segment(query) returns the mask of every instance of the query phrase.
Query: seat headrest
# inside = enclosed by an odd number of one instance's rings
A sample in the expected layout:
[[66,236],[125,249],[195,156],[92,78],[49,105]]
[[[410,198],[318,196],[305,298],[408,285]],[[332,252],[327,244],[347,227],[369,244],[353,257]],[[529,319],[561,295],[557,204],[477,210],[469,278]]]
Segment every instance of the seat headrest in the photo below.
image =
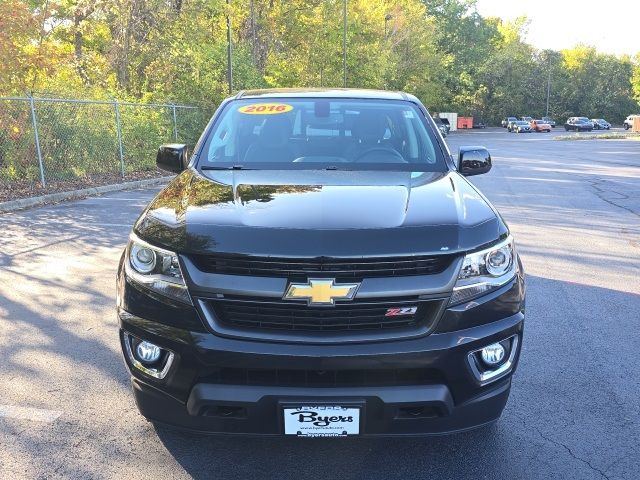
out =
[[373,143],[383,139],[388,126],[387,121],[387,117],[382,113],[378,111],[363,111],[355,118],[351,128],[352,136],[363,143]]
[[267,118],[260,131],[260,144],[266,146],[279,146],[287,143],[291,134],[291,122],[285,115],[274,115]]

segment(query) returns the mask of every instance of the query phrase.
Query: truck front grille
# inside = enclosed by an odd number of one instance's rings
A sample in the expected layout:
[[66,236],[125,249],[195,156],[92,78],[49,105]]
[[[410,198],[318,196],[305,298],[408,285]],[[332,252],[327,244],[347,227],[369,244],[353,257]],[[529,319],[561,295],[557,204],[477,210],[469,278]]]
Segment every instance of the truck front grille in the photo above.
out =
[[292,278],[313,276],[320,277],[326,276],[340,279],[358,279],[376,277],[393,277],[437,274],[443,272],[451,263],[456,255],[444,255],[418,256],[405,257],[353,258],[345,259],[321,257],[317,258],[288,258],[266,257],[220,254],[189,256],[199,270],[210,273],[251,276],[269,277]]
[[[441,306],[442,300],[415,300],[369,302],[359,301],[336,305],[332,307],[317,307],[277,300],[216,299],[207,301],[214,312],[217,322],[226,327],[244,330],[268,330],[320,332],[355,332],[367,330],[412,329],[430,326],[434,321]],[[415,313],[395,316],[388,316],[390,308],[417,307]]]
[[326,370],[278,369],[219,368],[214,370],[198,381],[208,383],[238,385],[310,387],[364,387],[414,385],[423,385],[445,383],[441,371],[426,368],[374,369]]

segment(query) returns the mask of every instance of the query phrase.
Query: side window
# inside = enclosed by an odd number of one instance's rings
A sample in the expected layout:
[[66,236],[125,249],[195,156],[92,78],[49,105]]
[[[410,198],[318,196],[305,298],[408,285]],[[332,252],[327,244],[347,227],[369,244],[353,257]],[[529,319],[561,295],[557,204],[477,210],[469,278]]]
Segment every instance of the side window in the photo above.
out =
[[407,138],[406,151],[407,157],[414,160],[419,157],[419,149],[417,136],[413,125],[411,119],[409,115],[413,116],[413,111],[405,111],[404,117],[405,129]]
[[302,134],[302,110],[299,108],[296,112],[293,127],[293,136],[300,137]]
[[235,115],[232,114],[226,115],[222,123],[217,130],[215,136],[212,138],[208,154],[208,161],[225,157],[232,157],[235,153],[235,145],[233,139],[235,134],[233,126],[235,122],[233,122]]

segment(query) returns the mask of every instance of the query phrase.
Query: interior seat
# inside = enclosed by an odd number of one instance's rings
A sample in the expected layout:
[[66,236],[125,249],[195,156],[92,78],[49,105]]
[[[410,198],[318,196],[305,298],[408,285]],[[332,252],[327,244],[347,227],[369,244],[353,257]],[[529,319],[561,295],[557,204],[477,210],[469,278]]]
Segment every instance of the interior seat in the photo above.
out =
[[[395,152],[398,156],[402,156],[393,146],[391,142],[388,141],[384,138],[388,130],[387,118],[383,113],[372,111],[363,111],[354,119],[351,128],[351,135],[354,141],[348,148],[346,154],[351,161],[356,161],[366,152],[378,148],[389,151],[392,155]],[[382,150],[380,155],[373,156],[370,161],[384,161],[386,156]]]
[[263,126],[261,127],[259,136],[252,142],[244,156],[244,163],[252,163],[291,162],[297,157],[296,152],[290,141],[292,126],[288,117],[284,115],[272,115],[267,118]]

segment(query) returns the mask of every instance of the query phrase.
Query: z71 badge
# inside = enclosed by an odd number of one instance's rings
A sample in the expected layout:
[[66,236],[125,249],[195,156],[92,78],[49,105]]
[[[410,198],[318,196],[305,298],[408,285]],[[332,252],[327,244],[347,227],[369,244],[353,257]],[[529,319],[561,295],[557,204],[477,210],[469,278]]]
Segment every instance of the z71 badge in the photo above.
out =
[[391,308],[387,309],[385,316],[388,317],[393,316],[414,315],[417,311],[417,307],[415,306],[411,306],[413,307],[407,307]]

